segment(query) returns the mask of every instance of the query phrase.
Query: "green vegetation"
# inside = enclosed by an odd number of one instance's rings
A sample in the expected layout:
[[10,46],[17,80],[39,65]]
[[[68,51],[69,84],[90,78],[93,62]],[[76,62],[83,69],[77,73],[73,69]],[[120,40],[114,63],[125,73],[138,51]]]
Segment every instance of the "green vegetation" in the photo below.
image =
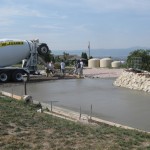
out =
[[128,57],[127,58],[127,63],[128,67],[136,69],[138,69],[150,71],[150,50],[146,50],[140,49],[141,50],[136,50],[130,53]]
[[87,66],[88,66],[88,57],[86,52],[82,52],[81,57],[82,58],[84,59],[84,65]]
[[85,125],[80,123],[76,123],[62,119],[49,115],[42,113],[37,113],[38,106],[32,104],[28,105],[21,101],[17,101],[9,98],[4,98],[0,97],[0,150],[18,150],[16,149],[24,150],[41,150],[47,150],[51,149],[64,150],[76,149],[91,150],[133,150],[131,149],[143,150],[150,149],[150,134],[146,133],[141,133],[137,131],[127,130],[109,126],[104,124],[96,125]]

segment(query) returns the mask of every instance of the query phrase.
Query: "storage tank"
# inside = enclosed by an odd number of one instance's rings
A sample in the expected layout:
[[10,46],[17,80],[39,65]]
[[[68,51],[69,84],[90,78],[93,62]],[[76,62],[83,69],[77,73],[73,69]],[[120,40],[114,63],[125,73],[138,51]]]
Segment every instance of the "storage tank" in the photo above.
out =
[[111,65],[112,59],[110,58],[104,58],[100,60],[100,67],[103,68],[107,68],[111,67]]
[[121,64],[121,62],[119,61],[114,61],[111,63],[111,67],[114,68],[119,68]]
[[100,59],[96,58],[92,58],[94,59],[89,59],[88,62],[88,67],[91,68],[96,68],[100,67]]

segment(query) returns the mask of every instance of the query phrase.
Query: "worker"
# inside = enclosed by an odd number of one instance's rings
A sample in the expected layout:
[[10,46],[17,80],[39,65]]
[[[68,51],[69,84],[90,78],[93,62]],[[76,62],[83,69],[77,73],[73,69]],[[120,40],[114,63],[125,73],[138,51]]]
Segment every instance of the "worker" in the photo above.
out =
[[61,70],[62,75],[64,76],[65,72],[65,64],[63,60],[62,60],[60,64]]
[[46,76],[48,77],[50,73],[49,62],[47,62],[45,68]]
[[84,65],[82,59],[80,59],[80,78],[83,74],[83,67]]
[[53,61],[49,62],[49,69],[51,74],[54,74],[55,73],[54,66],[53,62],[51,62]]

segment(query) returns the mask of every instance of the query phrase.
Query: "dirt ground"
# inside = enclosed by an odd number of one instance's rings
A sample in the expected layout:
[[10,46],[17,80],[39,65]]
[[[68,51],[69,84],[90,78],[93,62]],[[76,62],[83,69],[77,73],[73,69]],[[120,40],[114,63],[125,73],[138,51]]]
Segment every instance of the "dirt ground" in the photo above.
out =
[[86,77],[90,77],[93,78],[91,77],[96,78],[115,78],[120,76],[124,69],[115,69],[101,68],[95,68],[89,69],[91,68],[85,68],[83,71],[83,75]]

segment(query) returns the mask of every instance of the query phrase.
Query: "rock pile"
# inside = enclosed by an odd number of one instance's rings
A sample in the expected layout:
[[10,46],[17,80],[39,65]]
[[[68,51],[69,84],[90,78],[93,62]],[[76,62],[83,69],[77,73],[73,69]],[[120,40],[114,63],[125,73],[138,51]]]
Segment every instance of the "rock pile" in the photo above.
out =
[[146,92],[150,92],[150,73],[148,72],[139,73],[127,70],[126,70],[124,71],[123,71],[121,75],[115,80],[114,84],[115,86],[124,87],[136,90],[141,90]]

